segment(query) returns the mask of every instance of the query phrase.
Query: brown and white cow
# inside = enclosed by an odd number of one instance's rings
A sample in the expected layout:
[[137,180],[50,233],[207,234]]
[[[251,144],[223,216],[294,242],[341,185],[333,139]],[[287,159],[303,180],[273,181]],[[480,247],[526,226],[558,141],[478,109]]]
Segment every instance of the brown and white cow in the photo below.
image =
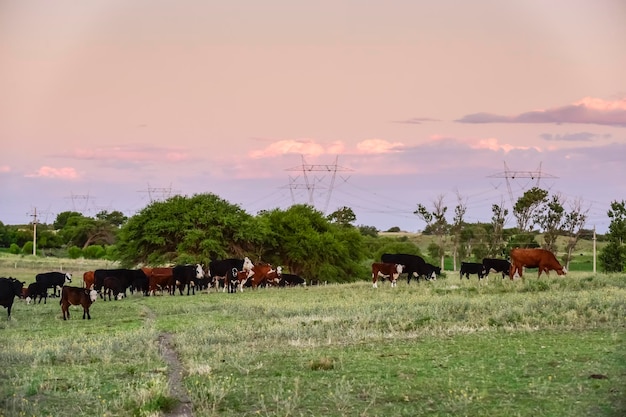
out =
[[397,280],[403,269],[403,265],[399,264],[391,263],[376,262],[372,264],[372,276],[373,288],[378,288],[377,283],[379,277],[385,279],[389,279],[391,283],[391,287],[396,287],[397,283]]
[[240,292],[243,292],[243,286],[250,286],[254,288],[264,284],[271,285],[278,285],[280,281],[280,268],[278,271],[273,268],[271,264],[263,263],[259,263],[254,265],[248,270],[237,271],[237,278],[239,282],[239,286]]
[[91,319],[89,311],[91,304],[97,300],[98,296],[97,291],[91,289],[67,286],[62,286],[61,297],[60,303],[63,315],[63,319],[66,320],[70,318],[69,307],[71,305],[81,305],[83,308],[83,318]]
[[511,250],[510,256],[511,258],[511,266],[509,272],[509,277],[512,280],[516,274],[523,278],[523,267],[534,268],[538,268],[538,279],[543,271],[548,275],[550,270],[555,270],[558,275],[565,275],[567,272],[566,268],[560,264],[553,253],[544,249],[535,248],[529,249],[516,248]]

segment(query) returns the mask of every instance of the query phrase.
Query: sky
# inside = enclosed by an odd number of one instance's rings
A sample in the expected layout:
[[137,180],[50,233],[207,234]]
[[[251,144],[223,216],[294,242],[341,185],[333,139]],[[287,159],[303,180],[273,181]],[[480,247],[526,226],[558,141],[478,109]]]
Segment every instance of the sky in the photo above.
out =
[[[373,226],[382,231],[395,227],[414,233],[426,225],[414,213],[419,203],[432,210],[435,201],[443,198],[451,222],[455,205],[464,204],[466,222],[490,222],[494,203],[509,208],[529,187],[538,186],[560,196],[567,211],[579,204],[588,214],[587,227],[606,233],[611,202],[626,200],[626,3],[621,0],[477,0],[469,2],[408,0],[230,1],[96,0],[2,0],[0,6],[0,221],[8,225],[37,221],[51,224],[59,213],[70,210],[93,216],[101,210],[118,210],[130,217],[154,201],[174,196],[213,193],[253,215],[262,210],[284,209],[293,204],[311,204],[327,215],[346,205],[356,213],[355,225]],[[515,227],[515,219],[509,214],[507,227]]]

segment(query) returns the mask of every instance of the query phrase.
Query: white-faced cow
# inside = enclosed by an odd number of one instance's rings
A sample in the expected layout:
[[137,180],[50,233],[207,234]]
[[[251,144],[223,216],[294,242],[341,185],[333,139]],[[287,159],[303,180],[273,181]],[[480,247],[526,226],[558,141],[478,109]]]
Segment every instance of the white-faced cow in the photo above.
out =
[[540,277],[542,272],[545,272],[548,276],[550,270],[555,270],[558,275],[565,275],[567,272],[566,268],[560,264],[553,253],[547,250],[538,248],[526,249],[516,248],[511,250],[511,267],[509,273],[510,280],[512,280],[516,274],[523,278],[523,268],[538,268],[538,278]]
[[43,273],[36,274],[35,281],[40,282],[47,288],[53,288],[53,296],[58,296],[57,291],[57,287],[61,288],[66,282],[71,283],[72,277],[70,273],[58,272],[47,272]]
[[83,308],[83,318],[91,319],[89,310],[92,303],[96,301],[98,297],[97,291],[90,289],[78,287],[64,286],[62,290],[60,303],[64,320],[70,319],[69,306],[72,305],[81,305]]
[[194,296],[195,294],[196,281],[204,277],[204,272],[200,264],[196,264],[194,265],[178,265],[174,266],[172,271],[175,284],[178,287],[180,295],[183,295],[183,291],[186,285],[187,289],[187,295],[189,295],[191,289]]
[[8,319],[11,319],[11,311],[15,296],[20,297],[22,293],[24,282],[18,280],[12,277],[7,278],[3,277],[0,280],[0,303],[3,307],[7,308]]
[[376,262],[372,264],[372,278],[373,288],[378,288],[377,282],[379,278],[389,279],[391,283],[391,287],[396,287],[398,276],[402,273],[403,269],[403,265],[391,263]]
[[483,258],[482,263],[484,267],[485,273],[486,278],[491,270],[496,272],[500,272],[503,278],[510,273],[510,269],[511,265],[509,261],[504,259],[488,258]]
[[243,269],[245,261],[244,259],[230,258],[220,260],[214,260],[209,263],[209,270],[208,272],[210,284],[218,290],[220,286],[223,286],[223,291],[226,292],[235,293],[237,289],[238,283],[237,273]]

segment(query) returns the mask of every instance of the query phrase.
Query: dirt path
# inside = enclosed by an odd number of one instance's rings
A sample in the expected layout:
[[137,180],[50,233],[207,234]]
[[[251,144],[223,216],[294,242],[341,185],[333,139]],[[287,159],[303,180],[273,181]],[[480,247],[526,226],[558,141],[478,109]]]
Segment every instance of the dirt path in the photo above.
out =
[[[168,368],[168,377],[169,395],[177,400],[177,404],[171,411],[162,413],[164,417],[193,417],[192,405],[182,382],[183,376],[183,367],[173,345],[171,333],[160,333],[158,338],[159,346],[159,352],[166,363]],[[151,321],[157,320],[154,312],[144,306],[145,312],[148,320]]]
[[173,348],[172,340],[172,335],[168,333],[162,333],[159,337],[159,348],[161,355],[168,365],[168,384],[170,388],[170,395],[174,398],[178,400],[176,407],[168,413],[164,413],[164,417],[193,417],[192,406],[182,382],[183,374],[183,368],[176,352]]

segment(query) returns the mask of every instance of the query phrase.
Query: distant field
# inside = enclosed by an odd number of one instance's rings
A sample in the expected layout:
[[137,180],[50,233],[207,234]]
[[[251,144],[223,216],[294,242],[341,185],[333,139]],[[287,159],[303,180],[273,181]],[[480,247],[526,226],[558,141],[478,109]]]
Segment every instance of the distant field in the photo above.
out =
[[[11,321],[0,320],[0,416],[171,416],[181,405],[192,406],[195,416],[506,416],[626,416],[626,276],[572,272],[564,277],[536,278],[533,273],[524,280],[460,280],[455,274],[433,282],[401,283],[392,290],[387,282],[375,291],[369,282],[301,288],[249,290],[239,294],[205,293],[188,296],[133,296],[120,301],[98,301],[91,307],[92,321],[81,320],[82,311],[73,306],[70,321],[63,322],[58,301],[50,298],[47,304],[27,305],[18,300]],[[14,268],[15,276],[32,275],[33,264],[25,272]]]

